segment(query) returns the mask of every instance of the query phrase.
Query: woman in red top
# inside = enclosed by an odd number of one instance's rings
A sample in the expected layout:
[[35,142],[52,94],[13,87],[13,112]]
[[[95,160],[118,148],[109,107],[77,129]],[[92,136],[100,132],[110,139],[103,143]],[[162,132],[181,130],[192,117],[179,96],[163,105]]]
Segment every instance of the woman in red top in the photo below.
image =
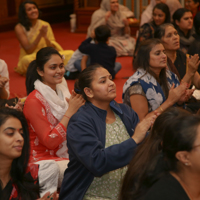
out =
[[[17,199],[26,200],[36,200],[39,196],[38,173],[38,165],[32,164],[28,165],[29,155],[29,148],[30,150],[29,141],[28,126],[25,118],[22,112],[18,111],[14,109],[6,108],[1,108],[0,111],[0,200],[19,200]],[[37,200],[57,199],[56,193],[52,193],[51,197],[49,192],[42,196],[44,197]]]
[[[40,165],[40,170],[39,174],[40,184],[50,183],[47,190],[53,192],[61,184],[64,172],[67,166],[68,160],[66,142],[66,130],[70,117],[83,105],[84,101],[82,97],[73,92],[71,96],[70,94],[65,80],[63,77],[65,71],[62,57],[58,52],[58,51],[51,47],[45,47],[38,51],[35,60],[31,62],[28,68],[26,78],[26,85],[28,97],[25,102],[23,111],[28,123],[29,129],[31,150],[30,155],[30,162],[36,163]],[[52,178],[54,181],[49,182]]]

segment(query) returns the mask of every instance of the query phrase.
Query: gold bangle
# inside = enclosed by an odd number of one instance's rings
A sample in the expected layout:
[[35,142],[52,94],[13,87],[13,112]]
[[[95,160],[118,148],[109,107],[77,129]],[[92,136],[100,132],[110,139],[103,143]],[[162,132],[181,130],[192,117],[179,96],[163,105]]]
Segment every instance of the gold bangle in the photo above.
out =
[[162,113],[163,111],[163,110],[161,106],[159,106],[159,108],[161,111]]
[[66,115],[63,116],[67,117],[69,119],[71,118]]

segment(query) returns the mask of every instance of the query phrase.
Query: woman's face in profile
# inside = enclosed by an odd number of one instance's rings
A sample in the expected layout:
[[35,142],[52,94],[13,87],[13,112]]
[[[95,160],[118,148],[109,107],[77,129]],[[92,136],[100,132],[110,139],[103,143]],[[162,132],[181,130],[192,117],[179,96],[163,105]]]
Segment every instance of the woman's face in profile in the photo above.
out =
[[114,12],[117,12],[119,8],[119,5],[118,0],[110,0],[110,10]]
[[180,21],[177,20],[175,21],[177,25],[178,25],[180,29],[184,31],[185,30],[191,30],[193,26],[193,17],[191,12],[185,12],[183,16],[181,17]]
[[25,5],[25,9],[28,19],[32,20],[37,19],[38,19],[39,15],[39,12],[37,8],[34,4],[26,3]]
[[42,77],[43,83],[47,85],[53,89],[54,91],[55,89],[57,84],[60,84],[64,75],[65,70],[64,68],[64,64],[62,59],[59,55],[55,54],[52,54],[50,58],[44,65],[44,71],[38,71],[39,75]]
[[152,69],[159,68],[165,68],[167,65],[167,56],[166,56],[164,47],[161,43],[156,45],[151,49],[150,53],[150,57],[149,64],[152,70],[155,71]]
[[165,29],[165,34],[161,39],[165,49],[168,50],[178,50],[180,47],[180,36],[179,36],[177,31],[174,27],[170,26],[167,26]]
[[113,100],[116,96],[116,86],[114,82],[112,81],[112,77],[111,75],[105,68],[101,67],[99,68],[97,68],[93,75],[93,79],[91,83],[90,94],[92,96],[87,96],[89,97],[96,102],[102,103],[105,102],[109,102]]
[[0,159],[10,160],[14,160],[16,158],[20,157],[22,152],[23,146],[24,144],[23,131],[21,123],[17,118],[11,117],[7,119],[4,124],[1,125],[0,130]]

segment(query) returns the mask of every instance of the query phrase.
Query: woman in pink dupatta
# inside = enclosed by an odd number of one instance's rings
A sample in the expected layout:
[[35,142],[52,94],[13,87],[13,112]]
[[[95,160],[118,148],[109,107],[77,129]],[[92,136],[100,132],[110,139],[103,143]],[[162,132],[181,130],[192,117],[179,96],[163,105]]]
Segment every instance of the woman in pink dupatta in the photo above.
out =
[[118,0],[102,0],[100,8],[94,12],[91,19],[91,23],[88,29],[87,36],[89,37],[94,29],[100,25],[106,25],[110,28],[111,32],[111,36],[109,40],[109,45],[112,46],[116,49],[117,55],[118,56],[132,56],[135,46],[135,39],[130,36],[130,30],[128,22],[127,17],[130,17],[134,15],[132,11],[131,11],[126,7],[122,5],[119,5]]

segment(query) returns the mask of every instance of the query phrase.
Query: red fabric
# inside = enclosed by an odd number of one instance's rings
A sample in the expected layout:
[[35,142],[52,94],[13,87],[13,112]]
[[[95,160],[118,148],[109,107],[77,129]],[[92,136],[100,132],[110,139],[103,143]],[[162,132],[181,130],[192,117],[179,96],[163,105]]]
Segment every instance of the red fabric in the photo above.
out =
[[[38,176],[39,166],[36,164],[29,164],[27,167],[26,173],[29,173],[29,171],[31,175],[34,180],[36,180],[35,184],[37,184],[38,180]],[[17,186],[14,184],[12,184],[13,189],[12,190],[9,200],[13,200],[17,198],[18,197]],[[21,200],[21,198],[18,199]]]
[[50,106],[43,96],[36,90],[33,91],[33,92],[29,94],[25,102],[23,111],[28,123],[29,128],[30,140],[31,151],[30,156],[30,162],[34,162],[42,160],[47,160],[51,159],[56,160],[63,160],[63,158],[59,158],[56,154],[57,150],[61,147],[61,143],[66,140],[66,128],[55,118],[51,112]]

